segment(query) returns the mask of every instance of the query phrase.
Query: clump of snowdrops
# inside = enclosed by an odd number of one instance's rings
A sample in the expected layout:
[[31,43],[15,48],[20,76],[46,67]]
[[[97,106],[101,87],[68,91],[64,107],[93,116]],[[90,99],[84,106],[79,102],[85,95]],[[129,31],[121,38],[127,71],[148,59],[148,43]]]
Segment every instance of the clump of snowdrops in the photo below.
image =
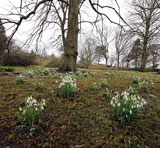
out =
[[77,90],[78,90],[76,82],[76,79],[73,78],[72,75],[67,75],[63,77],[62,76],[62,81],[59,85],[60,91],[60,95],[65,98],[67,98],[73,95],[76,91]]
[[39,102],[34,98],[31,96],[29,96],[26,101],[25,104],[25,106],[23,110],[21,107],[19,108],[20,114],[18,114],[18,117],[21,122],[25,121],[27,125],[30,125],[31,126],[38,122],[39,118],[40,120],[42,116],[42,113],[44,109],[45,104],[46,104],[44,99],[43,99]]
[[154,88],[154,84],[152,80],[145,80],[141,82],[138,84],[138,90],[142,92],[147,92],[151,89]]
[[16,82],[17,84],[21,84],[24,83],[24,78],[21,74],[17,76]]
[[118,120],[125,121],[130,121],[139,114],[140,110],[143,106],[147,104],[147,103],[144,99],[137,95],[132,95],[126,91],[122,92],[121,94],[117,93],[116,94],[112,99],[110,104],[114,107],[115,112],[118,119]]

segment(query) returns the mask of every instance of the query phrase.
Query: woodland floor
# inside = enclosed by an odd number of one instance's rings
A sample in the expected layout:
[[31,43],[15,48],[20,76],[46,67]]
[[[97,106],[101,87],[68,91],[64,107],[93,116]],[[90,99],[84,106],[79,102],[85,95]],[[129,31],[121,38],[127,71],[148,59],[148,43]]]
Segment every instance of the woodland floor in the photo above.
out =
[[[68,99],[63,98],[58,95],[59,90],[58,86],[61,81],[60,74],[55,74],[47,76],[34,76],[33,78],[25,77],[23,84],[17,84],[16,81],[17,77],[16,73],[0,76],[0,148],[37,148],[41,147],[46,148],[92,148],[122,148],[126,147],[137,148],[156,148],[160,147],[160,75],[153,73],[147,73],[120,71],[108,71],[114,75],[106,76],[105,71],[99,70],[95,77],[89,75],[88,78],[82,77],[76,77],[77,85],[79,89],[74,96]],[[153,80],[154,84],[154,88],[147,92],[140,93],[139,95],[147,101],[147,105],[141,110],[141,114],[130,123],[118,121],[115,115],[113,107],[110,104],[110,100],[103,99],[103,93],[106,89],[99,86],[99,90],[93,92],[89,87],[95,82],[99,82],[106,78],[109,84],[108,89],[114,92],[121,92],[129,88],[129,86],[137,87],[137,85],[132,83],[132,77],[136,76],[139,76],[143,79],[148,78]],[[33,126],[33,127],[20,124],[17,117],[17,113],[19,112],[19,106],[24,106],[26,97],[32,95],[38,98],[44,98],[46,101],[46,105],[42,118],[37,125]],[[35,89],[35,83],[42,82],[43,88],[40,90]],[[16,70],[17,73],[22,73],[26,70],[22,69],[20,71]],[[34,131],[31,136],[31,131],[34,127]],[[55,83],[57,79],[58,83]],[[84,71],[88,70],[82,69]]]

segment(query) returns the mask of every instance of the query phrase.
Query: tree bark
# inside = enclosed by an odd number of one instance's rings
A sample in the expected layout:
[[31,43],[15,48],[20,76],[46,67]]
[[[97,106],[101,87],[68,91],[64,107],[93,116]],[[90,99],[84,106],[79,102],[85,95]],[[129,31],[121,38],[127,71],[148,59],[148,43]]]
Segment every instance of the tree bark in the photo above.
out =
[[117,68],[119,68],[119,62],[120,64],[119,60],[120,62],[120,56],[118,51],[117,56]]
[[141,67],[141,71],[144,71],[146,66],[147,57],[146,53],[144,53],[142,54]]
[[76,60],[77,62],[78,51],[77,47],[78,41],[78,29],[79,31],[78,24],[78,18],[79,8],[80,0],[70,0],[69,3],[68,21],[68,30],[66,39],[64,45],[64,54],[62,62],[62,64],[58,70],[60,72],[77,71]]
[[148,58],[147,53],[147,47],[148,49],[147,45],[148,41],[147,39],[144,39],[143,51],[142,56],[141,62],[141,66],[140,70],[143,71],[145,70],[147,61],[147,56]]
[[108,57],[105,57],[105,64],[107,68],[108,66]]

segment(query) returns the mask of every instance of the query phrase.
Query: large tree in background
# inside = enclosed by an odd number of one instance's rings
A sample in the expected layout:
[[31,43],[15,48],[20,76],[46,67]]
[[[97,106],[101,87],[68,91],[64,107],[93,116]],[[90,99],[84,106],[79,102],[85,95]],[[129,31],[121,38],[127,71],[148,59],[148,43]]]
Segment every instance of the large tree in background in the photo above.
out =
[[135,69],[140,68],[139,65],[140,67],[140,57],[142,54],[142,46],[139,38],[137,39],[135,40],[137,41],[134,41],[133,45],[130,52],[129,51],[128,58],[131,59],[129,60],[134,62],[134,64]]
[[91,65],[92,65],[95,60],[95,55],[94,57],[95,53],[95,51],[96,43],[95,45],[96,40],[92,38],[88,37],[85,41],[84,44],[81,49],[79,53],[80,53],[79,56],[80,59],[79,62],[80,67],[83,67],[87,68]]
[[141,66],[141,70],[144,71],[147,63],[147,61],[150,51],[151,48],[149,48],[151,44],[153,44],[157,39],[159,35],[160,27],[160,10],[158,6],[157,0],[134,0],[132,3],[133,11],[130,16],[131,20],[130,19],[132,26],[133,30],[132,30],[134,34],[135,34],[141,39],[142,43],[142,47]]
[[95,59],[96,57],[99,65],[100,60],[103,59],[105,60],[105,64],[107,68],[109,56],[109,45],[113,40],[114,39],[110,39],[111,33],[111,32],[106,26],[105,28],[102,24],[101,30],[98,26],[97,28],[96,35],[95,39],[96,38],[98,45],[95,50]]
[[3,54],[6,49],[6,43],[7,37],[6,39],[5,29],[2,23],[1,18],[0,20],[0,56]]
[[[108,15],[104,13],[103,9],[106,9],[106,13],[108,9],[110,9],[116,13],[118,17],[119,17],[125,22],[120,15],[119,11],[117,10],[113,7],[104,3],[104,0],[103,2],[99,0],[31,0],[21,0],[21,2],[20,7],[16,9],[17,14],[13,13],[21,18],[17,21],[14,21],[10,19],[11,15],[9,19],[3,18],[3,23],[8,23],[13,24],[14,30],[13,28],[12,33],[9,37],[8,41],[10,42],[15,34],[16,33],[23,22],[25,20],[33,19],[35,15],[36,18],[37,26],[34,27],[35,30],[31,33],[31,38],[27,41],[32,42],[32,40],[36,38],[37,43],[42,37],[43,32],[52,25],[53,26],[56,24],[60,24],[61,29],[62,33],[62,39],[63,43],[64,55],[61,67],[57,70],[64,72],[62,71],[75,71],[77,70],[76,61],[77,63],[78,49],[77,45],[78,41],[79,26],[78,24],[79,20],[79,16],[81,13],[81,7],[85,4],[83,3],[88,3],[92,9],[91,13],[96,12],[97,16],[95,16],[95,23],[98,20],[106,18],[112,23],[119,25],[119,24],[111,20],[109,16]],[[117,0],[113,0],[117,6],[117,9],[119,8],[119,6],[117,2]],[[58,4],[57,5],[58,2],[60,7],[58,9],[56,8]],[[58,21],[54,19],[58,16]],[[67,26],[67,28],[64,27]],[[58,11],[61,10],[60,12]],[[62,16],[63,13],[63,18]],[[37,34],[37,39],[36,37]]]
[[120,28],[118,28],[115,32],[115,46],[116,50],[117,62],[117,68],[119,68],[120,64],[120,60],[121,56],[125,51],[126,50],[129,48],[130,44],[130,35],[126,32],[122,32],[124,31]]
[[153,68],[158,68],[156,67],[160,64],[158,63],[160,60],[160,44],[153,44],[149,47],[150,49],[150,51],[149,56],[150,54],[148,61],[151,62]]

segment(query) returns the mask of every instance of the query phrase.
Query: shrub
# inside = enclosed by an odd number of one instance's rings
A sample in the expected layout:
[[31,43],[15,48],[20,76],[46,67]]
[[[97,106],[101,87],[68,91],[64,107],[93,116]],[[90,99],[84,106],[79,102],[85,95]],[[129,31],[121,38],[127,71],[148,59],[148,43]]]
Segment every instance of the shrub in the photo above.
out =
[[59,85],[60,91],[60,95],[65,98],[67,98],[73,95],[76,91],[77,90],[76,81],[77,80],[73,79],[71,75],[69,75],[65,76],[63,79],[62,77],[62,81]]
[[53,56],[49,59],[48,59],[44,65],[45,67],[49,67],[53,68],[56,67],[54,68],[60,67],[61,61],[62,58],[58,58],[54,56]]
[[19,110],[22,112],[19,114],[18,113],[18,117],[21,122],[24,121],[29,125],[30,125],[30,126],[35,124],[42,116],[42,113],[44,109],[45,104],[45,100],[43,98],[42,101],[38,103],[36,99],[31,96],[29,98],[28,96],[26,103],[25,102],[25,107],[23,110],[20,106]]
[[11,72],[15,70],[15,68],[9,67],[0,67],[0,71],[4,71]]
[[14,50],[10,52],[10,56],[9,57],[4,59],[3,64],[3,65],[8,66],[25,66],[34,65],[35,63],[35,56],[36,58],[35,54],[26,52],[21,50]]
[[130,121],[134,118],[132,117],[136,117],[140,111],[140,107],[141,108],[146,104],[147,104],[145,100],[142,98],[141,98],[137,95],[130,95],[128,92],[124,91],[124,92],[120,94],[118,92],[117,95],[113,97],[111,101],[111,105],[114,107],[116,115],[118,119],[118,120],[125,121],[125,120]]

